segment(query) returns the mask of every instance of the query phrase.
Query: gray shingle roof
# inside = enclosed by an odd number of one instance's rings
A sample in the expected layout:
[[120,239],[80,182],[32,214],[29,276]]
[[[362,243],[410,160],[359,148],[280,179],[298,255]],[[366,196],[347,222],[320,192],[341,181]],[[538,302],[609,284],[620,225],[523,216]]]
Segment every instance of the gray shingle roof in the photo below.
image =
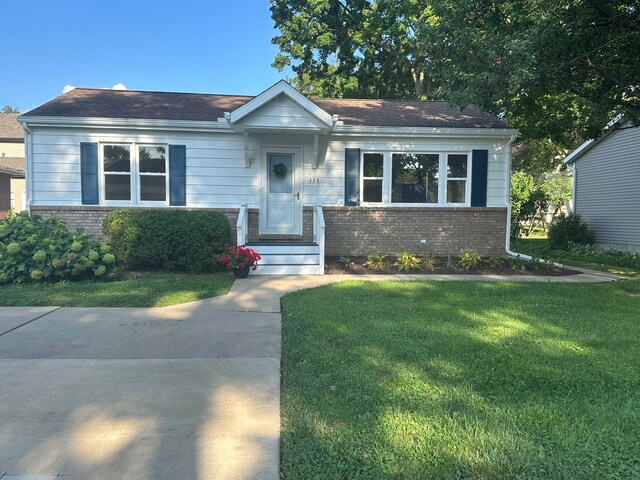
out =
[[5,171],[18,172],[24,174],[25,163],[25,159],[20,157],[0,157],[0,171]]
[[[25,116],[95,117],[104,118],[183,120],[201,121],[213,121],[243,105],[255,97],[248,96],[115,90],[77,88],[26,113]],[[337,114],[345,125],[391,127],[490,128],[510,128],[506,124],[494,116],[469,106],[463,110],[449,106],[448,102],[440,101],[340,99],[313,98],[313,102],[332,116]]]
[[16,120],[19,113],[0,113],[0,141],[13,140],[11,141],[22,140],[23,142],[24,136],[24,132],[20,124]]

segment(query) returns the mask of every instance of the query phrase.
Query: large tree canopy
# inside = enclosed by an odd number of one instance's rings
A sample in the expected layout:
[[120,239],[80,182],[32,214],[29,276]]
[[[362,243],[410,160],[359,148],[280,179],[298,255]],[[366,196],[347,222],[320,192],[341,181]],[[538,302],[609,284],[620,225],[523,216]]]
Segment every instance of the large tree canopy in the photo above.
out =
[[280,48],[273,65],[280,70],[289,65],[296,74],[296,86],[315,95],[346,97],[409,98],[429,96],[433,89],[432,69],[432,46],[438,39],[435,17],[428,2],[416,0],[270,0],[272,17],[281,34],[272,40]]
[[448,49],[436,73],[443,95],[458,105],[474,104],[498,114],[503,114],[529,138],[548,138],[568,147],[583,139],[596,136],[607,122],[620,112],[636,120],[640,115],[640,4],[637,0],[501,0],[433,0],[434,10],[439,19],[439,28],[445,38]]
[[272,40],[281,48],[273,64],[281,69],[289,64],[296,73],[296,84],[311,94],[328,96],[399,98],[445,98],[460,106],[472,104],[504,117],[530,139],[548,140],[569,148],[583,139],[596,136],[604,125],[619,112],[638,120],[640,115],[640,0],[391,0],[270,0],[272,16],[281,34]]

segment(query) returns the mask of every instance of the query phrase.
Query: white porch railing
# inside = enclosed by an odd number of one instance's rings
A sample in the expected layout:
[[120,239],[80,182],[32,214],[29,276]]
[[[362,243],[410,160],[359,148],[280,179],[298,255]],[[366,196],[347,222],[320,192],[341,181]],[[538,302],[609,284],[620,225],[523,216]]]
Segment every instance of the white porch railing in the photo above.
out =
[[237,236],[236,245],[242,245],[246,244],[248,232],[248,210],[246,204],[243,204],[240,208],[236,225],[237,232]]
[[319,246],[319,274],[324,275],[325,253],[325,224],[322,207],[318,204],[313,211],[313,241]]

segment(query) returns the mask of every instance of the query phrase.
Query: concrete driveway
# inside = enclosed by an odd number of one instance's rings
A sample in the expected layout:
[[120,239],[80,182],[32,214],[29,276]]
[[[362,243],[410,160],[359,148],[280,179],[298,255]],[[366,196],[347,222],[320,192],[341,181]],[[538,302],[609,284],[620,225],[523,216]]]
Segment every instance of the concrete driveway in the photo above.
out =
[[280,315],[276,300],[255,312],[228,297],[160,309],[32,308],[0,308],[0,478],[12,479],[34,474],[43,479],[61,477],[75,479],[278,479],[279,451]]

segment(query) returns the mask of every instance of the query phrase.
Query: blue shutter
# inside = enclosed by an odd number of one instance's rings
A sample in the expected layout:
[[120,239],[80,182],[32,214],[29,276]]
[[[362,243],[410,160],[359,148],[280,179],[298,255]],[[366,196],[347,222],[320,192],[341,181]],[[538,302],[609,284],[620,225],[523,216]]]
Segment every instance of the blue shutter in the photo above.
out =
[[471,191],[471,207],[486,207],[487,193],[488,150],[473,150],[472,155],[472,168]]
[[81,199],[83,205],[99,205],[98,156],[98,143],[80,143],[81,157]]
[[360,179],[360,149],[355,149],[347,148],[345,151],[345,206],[355,206],[359,205],[360,191],[359,193]]
[[169,165],[170,205],[175,206],[186,206],[186,146],[182,145],[169,145]]

